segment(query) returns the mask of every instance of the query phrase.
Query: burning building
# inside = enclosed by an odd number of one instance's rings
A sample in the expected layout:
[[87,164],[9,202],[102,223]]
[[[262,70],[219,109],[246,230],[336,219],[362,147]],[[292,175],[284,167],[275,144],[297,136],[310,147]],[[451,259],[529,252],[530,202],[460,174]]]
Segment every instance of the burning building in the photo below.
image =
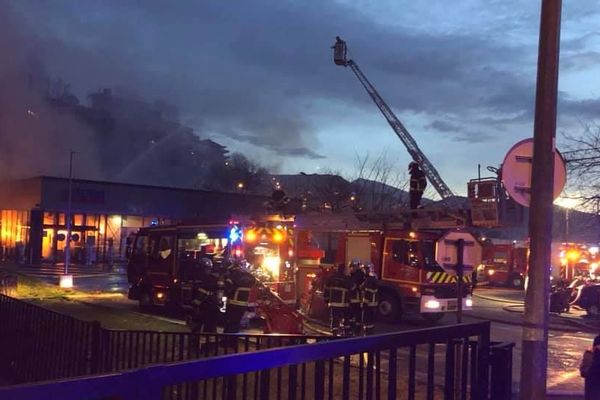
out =
[[[86,263],[103,262],[124,258],[129,244],[128,237],[140,227],[196,219],[226,219],[232,214],[241,214],[261,212],[266,199],[260,196],[199,190],[74,179],[72,183],[71,210],[72,239],[71,244],[73,262]],[[63,260],[66,242],[69,179],[44,176],[0,183],[0,258],[24,263],[59,262]]]

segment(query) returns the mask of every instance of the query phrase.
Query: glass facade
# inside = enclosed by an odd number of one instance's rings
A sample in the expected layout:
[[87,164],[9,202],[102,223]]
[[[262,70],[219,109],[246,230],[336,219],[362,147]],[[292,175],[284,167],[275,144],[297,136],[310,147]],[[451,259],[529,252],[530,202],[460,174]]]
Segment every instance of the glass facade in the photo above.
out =
[[[125,260],[128,249],[133,243],[132,237],[139,228],[159,222],[164,224],[171,221],[150,216],[131,216],[108,214],[90,214],[74,213],[71,217],[71,262],[78,264],[92,264],[98,262],[119,262]],[[31,232],[31,211],[0,210],[0,259],[24,263],[29,261],[30,246],[31,240],[30,235],[40,235],[42,262],[63,262],[66,244],[67,230],[65,213],[60,211],[44,211],[41,220],[41,232]]]
[[30,215],[28,211],[12,210],[2,210],[0,213],[0,242],[1,256],[2,260],[6,260],[11,259],[20,262],[24,262],[27,252],[27,248],[29,241],[29,217]]

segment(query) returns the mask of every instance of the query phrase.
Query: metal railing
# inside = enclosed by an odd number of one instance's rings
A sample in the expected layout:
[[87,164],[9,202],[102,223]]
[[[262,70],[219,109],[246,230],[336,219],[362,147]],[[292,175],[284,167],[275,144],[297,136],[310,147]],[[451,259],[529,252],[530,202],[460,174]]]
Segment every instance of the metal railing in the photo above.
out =
[[304,335],[214,334],[195,334],[183,332],[132,331],[105,329],[96,321],[84,321],[46,309],[36,305],[0,294],[0,376],[3,382],[14,384],[114,372],[141,367],[152,364],[168,363],[222,355],[327,340],[331,337]]
[[18,282],[18,277],[14,275],[8,274],[0,274],[0,294],[6,295],[8,296],[12,295],[16,293]]
[[[477,323],[328,341],[310,344],[254,351],[154,366],[108,375],[0,389],[0,398],[18,398],[24,400],[51,399],[106,399],[115,396],[120,399],[256,399],[265,400],[273,398],[330,400],[337,399],[350,399],[371,400],[404,398],[411,399],[488,399],[490,392],[490,376],[511,374],[512,365],[505,361],[490,362],[489,322]],[[497,381],[493,389],[501,386]]]

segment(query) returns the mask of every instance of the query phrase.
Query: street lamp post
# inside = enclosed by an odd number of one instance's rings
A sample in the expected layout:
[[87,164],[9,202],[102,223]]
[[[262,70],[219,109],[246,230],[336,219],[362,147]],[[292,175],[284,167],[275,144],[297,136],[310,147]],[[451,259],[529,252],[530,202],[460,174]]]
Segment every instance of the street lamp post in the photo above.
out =
[[69,288],[73,286],[73,279],[72,275],[69,275],[71,237],[72,233],[71,214],[72,192],[72,178],[73,156],[77,152],[71,151],[69,161],[68,191],[67,209],[65,217],[66,225],[67,229],[65,253],[64,272],[60,279],[60,286],[65,288]]

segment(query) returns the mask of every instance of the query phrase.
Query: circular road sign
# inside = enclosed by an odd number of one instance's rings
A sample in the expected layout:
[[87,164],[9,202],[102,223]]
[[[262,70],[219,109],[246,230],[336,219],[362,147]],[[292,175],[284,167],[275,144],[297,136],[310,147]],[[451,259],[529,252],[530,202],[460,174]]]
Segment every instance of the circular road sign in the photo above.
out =
[[[531,180],[533,153],[533,139],[529,138],[516,143],[508,152],[505,157],[502,166],[502,181],[511,198],[524,207],[529,207],[530,203],[531,187]],[[562,191],[566,182],[566,166],[564,160],[558,150],[555,150],[554,169],[554,177],[553,198],[556,199]]]

